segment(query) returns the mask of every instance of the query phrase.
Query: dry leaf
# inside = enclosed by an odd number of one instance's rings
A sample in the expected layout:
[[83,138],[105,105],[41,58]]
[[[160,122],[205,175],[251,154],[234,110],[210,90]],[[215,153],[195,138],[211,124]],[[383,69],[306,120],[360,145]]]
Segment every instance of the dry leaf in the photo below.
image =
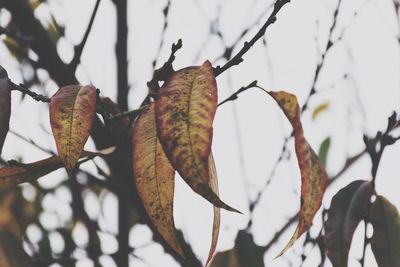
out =
[[82,152],[91,130],[95,113],[96,99],[96,88],[90,85],[86,86],[74,85],[70,85],[60,89],[52,96],[50,104],[50,121],[53,134],[56,142],[58,153],[68,172],[71,172],[74,168]]

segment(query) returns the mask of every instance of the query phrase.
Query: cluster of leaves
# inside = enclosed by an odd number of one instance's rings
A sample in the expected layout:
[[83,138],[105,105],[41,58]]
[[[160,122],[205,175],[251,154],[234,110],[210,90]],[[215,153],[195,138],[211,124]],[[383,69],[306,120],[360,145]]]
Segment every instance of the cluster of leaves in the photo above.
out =
[[[186,253],[177,239],[173,216],[174,176],[176,171],[193,190],[214,205],[214,221],[211,247],[207,263],[211,260],[217,244],[220,220],[220,208],[235,212],[239,212],[222,201],[218,195],[218,186],[216,170],[211,150],[212,140],[212,126],[217,107],[217,88],[214,70],[207,60],[202,66],[189,67],[173,72],[160,89],[153,102],[149,103],[135,121],[132,132],[132,166],[138,192],[149,218],[161,235],[177,254],[184,257]],[[0,169],[1,186],[8,187],[24,182],[30,182],[65,165],[68,174],[73,174],[80,157],[93,157],[104,153],[85,152],[83,148],[89,136],[96,111],[97,94],[94,86],[86,86],[73,85],[60,88],[49,100],[50,122],[59,155],[30,164],[12,162],[7,166]],[[302,177],[301,206],[298,226],[292,238],[280,256],[311,226],[313,218],[320,206],[327,182],[327,175],[321,162],[304,137],[300,119],[300,111],[295,95],[282,92],[267,92],[280,106],[294,129],[295,149],[298,159]],[[5,102],[1,114],[2,144],[7,133],[10,115],[10,97],[13,86],[6,75],[2,79],[1,93],[6,97],[0,98]]]
[[[213,136],[213,120],[218,107],[216,73],[208,60],[203,65],[184,68],[170,73],[161,87],[151,91],[155,101],[148,101],[132,125],[132,168],[138,194],[149,218],[155,228],[171,248],[181,257],[186,257],[187,253],[178,236],[174,222],[173,211],[175,173],[176,171],[191,188],[214,206],[214,218],[211,244],[207,264],[211,262],[217,245],[220,222],[220,208],[240,213],[219,198],[217,173],[211,149]],[[369,241],[379,266],[400,266],[400,219],[397,209],[382,196],[376,194],[374,181],[359,181],[352,183],[338,192],[332,200],[327,219],[324,223],[324,242],[327,254],[334,266],[347,266],[348,254],[355,229],[362,220],[372,223],[374,233]],[[32,182],[46,174],[62,167],[66,168],[68,174],[72,176],[81,163],[96,156],[104,156],[114,151],[84,152],[84,146],[90,135],[100,98],[94,86],[69,85],[61,88],[48,100],[51,127],[59,155],[28,164],[11,161],[7,166],[0,168],[0,187],[6,188],[25,182]],[[250,87],[258,87],[274,99],[285,115],[292,126],[296,154],[301,175],[301,194],[298,224],[292,237],[278,256],[283,254],[311,227],[314,217],[321,205],[328,182],[328,176],[324,167],[327,149],[321,154],[322,161],[311,147],[304,136],[300,117],[301,111],[295,95],[283,91],[267,92],[254,82]],[[11,91],[16,87],[9,79],[4,69],[0,69],[0,153],[8,131],[11,112]],[[377,166],[385,145],[393,144],[398,138],[390,138],[389,133],[399,122],[392,116],[387,131],[374,142],[386,140],[378,152],[366,141],[368,151],[372,159],[377,159],[373,164],[373,178],[375,178]],[[211,266],[227,266],[220,257],[226,257],[226,253],[217,255]],[[227,253],[236,257],[238,248]],[[249,239],[245,232],[241,238]],[[325,145],[329,146],[329,139]]]

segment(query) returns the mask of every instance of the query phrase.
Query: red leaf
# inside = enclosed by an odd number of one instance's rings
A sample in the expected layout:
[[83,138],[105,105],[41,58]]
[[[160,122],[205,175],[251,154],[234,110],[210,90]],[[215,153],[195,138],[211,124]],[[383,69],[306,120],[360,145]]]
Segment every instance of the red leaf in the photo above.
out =
[[175,72],[165,83],[160,90],[156,102],[156,114],[157,130],[158,136],[166,154],[172,165],[191,188],[206,199],[216,206],[233,211],[237,211],[220,200],[210,187],[207,182],[209,178],[209,170],[208,161],[211,150],[212,136],[212,125],[217,106],[217,89],[215,77],[210,62],[206,61],[202,66],[185,68]]
[[95,114],[96,98],[96,88],[90,85],[86,86],[74,85],[70,85],[60,89],[52,96],[50,104],[50,120],[51,126],[56,143],[58,152],[60,157],[64,163],[67,171],[71,172],[74,168],[83,150],[85,144],[89,136]]
[[301,206],[298,225],[291,239],[286,246],[280,253],[278,257],[287,251],[303,233],[307,231],[311,225],[315,214],[321,206],[323,196],[326,188],[328,176],[323,165],[318,157],[306,140],[303,134],[303,130],[300,118],[300,109],[295,95],[282,91],[277,92],[271,92],[269,93],[275,100],[281,108],[292,125],[293,126],[295,142],[295,150],[301,174]]

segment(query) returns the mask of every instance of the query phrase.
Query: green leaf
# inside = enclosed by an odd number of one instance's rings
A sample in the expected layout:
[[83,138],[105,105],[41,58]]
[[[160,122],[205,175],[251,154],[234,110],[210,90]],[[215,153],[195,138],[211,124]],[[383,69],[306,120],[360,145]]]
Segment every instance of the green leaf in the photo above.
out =
[[328,151],[330,147],[330,137],[327,137],[321,144],[319,150],[318,155],[320,159],[320,160],[325,167],[327,162],[327,157]]
[[370,213],[370,217],[369,219],[373,226],[374,232],[371,241],[371,246],[379,267],[400,267],[400,217],[397,208],[382,196],[377,196],[377,198],[373,204]]
[[324,223],[325,233],[325,241],[327,254],[334,267],[346,267],[348,262],[348,255],[352,239],[354,232],[361,220],[363,220],[367,214],[370,204],[370,200],[374,190],[372,183],[368,181],[357,180],[351,183],[339,191],[332,199],[331,206],[328,212],[328,220]]

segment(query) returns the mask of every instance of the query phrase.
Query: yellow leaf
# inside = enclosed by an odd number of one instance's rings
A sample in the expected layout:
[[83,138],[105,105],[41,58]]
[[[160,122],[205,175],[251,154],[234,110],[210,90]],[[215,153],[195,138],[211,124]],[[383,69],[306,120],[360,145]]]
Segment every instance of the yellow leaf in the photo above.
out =
[[238,211],[223,202],[213,191],[210,187],[207,182],[209,178],[209,170],[208,161],[211,150],[212,136],[212,125],[217,106],[217,89],[215,77],[210,62],[206,61],[202,66],[185,68],[175,72],[165,83],[160,90],[155,104],[157,129],[158,136],[166,154],[172,165],[191,188],[200,195],[216,206],[232,211]]
[[329,102],[325,102],[316,107],[312,113],[312,119],[313,121],[322,113],[328,110],[330,106]]
[[177,238],[173,216],[174,180],[174,170],[170,164],[165,154],[157,137],[154,108],[154,103],[151,103],[138,117],[134,125],[132,136],[132,149],[133,171],[137,190],[146,212],[155,228],[176,253],[183,257],[184,253],[182,248]]
[[314,151],[304,137],[302,125],[300,119],[300,109],[295,95],[282,91],[277,92],[271,92],[269,93],[275,100],[281,108],[292,125],[294,130],[295,146],[295,150],[301,174],[301,205],[299,217],[299,222],[294,234],[284,249],[279,253],[278,257],[285,253],[295,242],[300,236],[310,228],[315,214],[321,206],[322,199],[326,188],[328,177],[323,165]]
[[71,172],[74,168],[82,152],[90,133],[95,113],[96,99],[96,88],[90,85],[86,86],[74,85],[70,85],[60,89],[52,96],[50,104],[50,121],[53,134],[56,142],[58,153],[68,172]]

